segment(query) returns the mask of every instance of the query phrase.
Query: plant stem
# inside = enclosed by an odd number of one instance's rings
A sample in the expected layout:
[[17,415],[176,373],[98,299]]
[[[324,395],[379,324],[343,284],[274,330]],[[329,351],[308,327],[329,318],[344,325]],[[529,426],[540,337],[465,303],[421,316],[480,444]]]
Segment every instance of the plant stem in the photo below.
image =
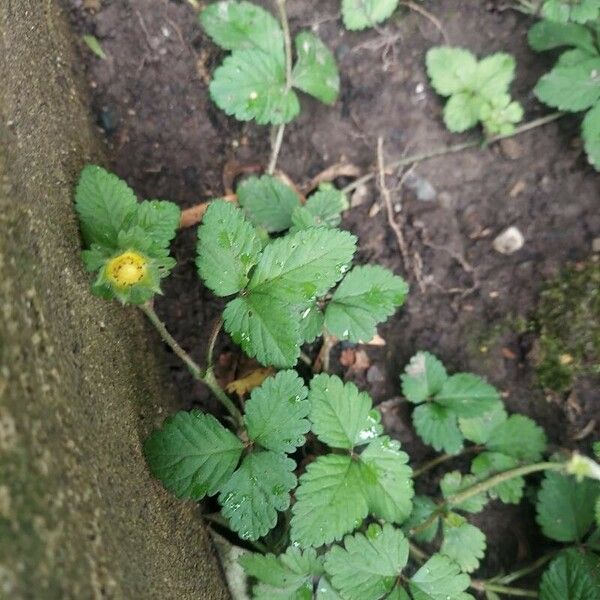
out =
[[212,368],[214,364],[214,351],[216,342],[219,334],[223,325],[223,319],[219,318],[214,327],[210,335],[207,353],[207,362],[208,368]]
[[486,582],[481,582],[477,580],[472,580],[471,585],[472,588],[480,591],[487,591],[505,594],[505,595],[532,598],[538,598],[538,593],[532,590],[528,590],[519,588],[515,588]]
[[[277,7],[284,37],[285,67],[286,84],[285,91],[286,94],[290,92],[292,85],[292,57],[291,38],[286,8],[285,0],[276,0]],[[274,173],[282,144],[285,130],[285,123],[281,123],[278,127],[274,138],[271,155],[266,173],[270,175]]]
[[[516,136],[556,120],[566,114],[561,112],[557,112],[534,120],[522,125],[509,134],[495,136],[486,140],[473,140],[450,146],[446,146],[434,149],[418,154],[411,155],[398,160],[387,165],[387,170],[394,170],[400,167],[407,166],[437,157],[462,151],[483,145],[488,145],[504,139]],[[342,189],[343,193],[349,193],[361,185],[370,181],[376,176],[376,172],[371,172],[357,179]]]
[[529,565],[523,568],[503,576],[494,579],[491,583],[496,584],[509,584],[528,575],[533,572],[534,572],[543,566],[555,557],[558,551],[555,550],[544,555]]
[[477,445],[466,448],[458,454],[443,454],[427,462],[413,471],[413,477],[416,478],[433,468],[450,460],[469,454],[481,451],[484,447]]

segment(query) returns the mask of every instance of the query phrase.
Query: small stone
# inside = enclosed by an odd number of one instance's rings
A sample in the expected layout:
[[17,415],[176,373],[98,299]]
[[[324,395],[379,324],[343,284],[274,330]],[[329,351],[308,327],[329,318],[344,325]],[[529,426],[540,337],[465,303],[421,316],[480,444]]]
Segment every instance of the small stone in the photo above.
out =
[[511,160],[516,160],[520,159],[523,155],[523,148],[519,142],[512,138],[505,138],[500,141],[500,147],[502,152],[505,156]]
[[510,198],[515,198],[521,194],[526,189],[527,185],[524,180],[518,180],[511,189],[509,193]]
[[426,179],[416,174],[412,173],[406,177],[405,183],[408,188],[415,192],[415,194],[418,200],[426,202],[430,202],[436,199],[437,193],[432,184]]
[[376,365],[373,365],[368,369],[366,378],[369,383],[380,383],[386,380],[380,368]]
[[592,251],[595,253],[600,253],[600,237],[596,237],[598,238],[594,238],[592,242]]
[[499,253],[508,255],[517,251],[523,247],[524,243],[524,236],[517,227],[511,226],[495,238],[493,242],[493,248]]

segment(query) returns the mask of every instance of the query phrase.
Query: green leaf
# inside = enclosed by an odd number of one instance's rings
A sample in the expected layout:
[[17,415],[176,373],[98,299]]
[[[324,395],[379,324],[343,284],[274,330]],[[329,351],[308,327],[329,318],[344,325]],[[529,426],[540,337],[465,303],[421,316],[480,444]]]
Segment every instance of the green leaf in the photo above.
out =
[[600,491],[600,483],[594,480],[586,479],[580,482],[572,477],[551,471],[547,472],[538,495],[536,507],[537,511],[537,521],[545,535],[554,540],[562,542],[569,542],[581,540],[594,522],[595,503]]
[[344,538],[344,548],[335,545],[325,556],[325,568],[333,585],[340,591],[342,596],[348,600],[378,600],[391,591],[408,560],[409,544],[402,531],[388,524],[382,526],[371,524],[365,534],[360,533]]
[[137,204],[136,211],[132,216],[130,221],[129,226],[137,226],[144,230],[146,233],[159,248],[167,249],[175,236],[180,224],[181,212],[178,206],[172,202],[159,200],[149,200]]
[[522,107],[519,102],[512,101],[510,95],[506,94],[501,94],[493,99],[483,103],[480,108],[479,118],[487,135],[507,135],[511,133],[515,130],[515,124],[522,120],[524,112]]
[[354,384],[349,382],[344,384],[340,378],[334,375],[320,374],[313,378],[310,384],[309,400],[311,405],[310,417],[312,424],[312,430],[321,441],[334,448],[350,448],[367,443],[382,433],[382,427],[379,421],[379,412],[373,409],[371,397],[365,392],[360,392]]
[[252,222],[256,225],[264,228],[269,232],[279,232],[289,228],[292,224],[292,215],[295,208],[300,207],[300,201],[298,195],[292,188],[273,176],[264,175],[260,178],[251,177],[244,180],[237,188],[237,193],[239,204],[245,211]]
[[600,497],[599,495],[596,502],[595,511],[595,518],[597,527],[600,527]]
[[[447,501],[453,496],[472,487],[477,483],[477,479],[472,475],[463,475],[458,471],[446,473],[440,482],[440,487],[443,496]],[[472,513],[476,513],[481,512],[487,503],[488,499],[485,493],[480,493],[469,498],[459,503],[450,502],[450,506],[454,509]]]
[[572,46],[586,51],[592,54],[597,53],[591,31],[587,27],[572,23],[561,23],[545,20],[537,23],[532,26],[528,33],[528,40],[529,44],[533,50],[540,52],[564,46]]
[[391,16],[398,4],[398,0],[342,0],[342,15],[345,27],[352,31],[364,29],[375,25],[382,22]]
[[258,451],[250,454],[244,458],[240,466],[233,474],[227,483],[222,486],[218,501],[222,506],[222,515],[229,520],[231,529],[239,534],[241,539],[255,540],[263,536],[275,526],[277,521],[277,511],[285,511],[290,505],[290,490],[296,486],[296,478],[293,472],[296,466],[295,462],[284,455],[268,451]]
[[213,416],[194,410],[190,412],[179,412],[166,420],[161,429],[154,431],[144,444],[144,452],[151,473],[162,482],[165,487],[177,497],[199,500],[205,496],[216,494],[230,478],[239,461],[244,446],[237,437],[225,428]]
[[295,87],[313,96],[325,104],[333,104],[337,98],[339,91],[340,83],[338,70],[335,59],[332,53],[318,37],[308,32],[302,32],[296,36],[295,43],[297,60],[292,73],[292,82]]
[[311,343],[323,333],[324,321],[324,316],[317,304],[316,303],[302,311],[300,321],[301,338],[304,343]]
[[326,577],[322,577],[319,582],[317,590],[316,600],[344,600],[333,587]]
[[487,448],[492,451],[502,453],[524,461],[534,462],[539,461],[546,447],[546,437],[542,428],[529,418],[523,415],[517,414],[511,416],[493,429],[486,442]]
[[433,402],[418,405],[413,412],[412,417],[414,426],[418,434],[424,442],[431,445],[438,451],[443,451],[449,454],[457,454],[463,449],[463,438],[458,426],[456,415],[445,407]]
[[477,569],[480,561],[485,556],[486,542],[486,538],[482,531],[469,523],[463,518],[451,512],[443,521],[443,541],[440,550],[441,553],[457,563],[463,572],[469,573]]
[[534,90],[535,95],[543,102],[560,110],[579,111],[592,107],[600,98],[600,57],[588,59],[576,65],[566,66],[556,66],[539,80]]
[[306,471],[300,478],[296,494],[296,503],[292,506],[291,539],[302,547],[313,546],[317,547],[341,539],[343,535],[353,530],[368,515],[368,506],[362,490],[363,485],[359,464],[349,456],[331,454],[319,457],[307,467]]
[[219,296],[228,296],[241,291],[249,281],[248,275],[253,266],[258,262],[262,246],[254,228],[245,219],[241,211],[230,203],[217,199],[211,203],[198,230],[198,239],[196,263],[199,274],[206,286]]
[[331,185],[325,183],[320,185],[318,190],[308,198],[304,206],[300,206],[295,208],[292,214],[293,231],[310,227],[314,227],[323,226],[332,228],[338,226],[341,221],[341,213],[348,208],[348,202],[344,193]]
[[562,53],[559,57],[558,61],[556,62],[556,66],[563,66],[565,67],[577,65],[591,58],[594,58],[595,55],[581,49],[575,48],[576,49],[567,50]]
[[294,366],[300,353],[300,341],[299,320],[297,316],[287,303],[273,298],[266,294],[256,293],[249,293],[244,296],[236,298],[228,303],[223,313],[224,328],[241,347],[248,356],[256,358],[261,364],[285,368]]
[[226,58],[221,66],[216,69],[209,89],[211,97],[216,104],[229,115],[241,121],[255,120],[259,124],[281,124],[290,122],[299,114],[300,106],[296,94],[286,86],[284,63],[277,57],[259,50],[238,50]]
[[95,36],[91,35],[83,35],[82,38],[84,42],[93,54],[97,57],[103,60],[107,58],[106,54],[103,49],[99,41]]
[[414,494],[412,478],[412,470],[408,465],[408,455],[400,449],[400,443],[385,436],[373,440],[360,455],[361,465],[361,474],[364,484],[364,492],[368,500],[369,512],[378,518],[394,523],[402,523],[411,515],[412,505],[412,498]]
[[540,600],[600,600],[600,557],[592,553],[585,554],[576,548],[571,548],[563,551],[554,559],[543,575],[540,588]]
[[336,337],[356,342],[367,342],[372,339],[376,332],[377,324],[383,322],[395,312],[397,308],[403,304],[408,292],[408,284],[400,277],[396,276],[390,271],[382,267],[374,265],[357,266],[347,274],[334,293],[332,298],[325,311],[325,327]]
[[547,19],[560,22],[572,21],[582,24],[598,19],[600,12],[600,0],[546,0],[542,8],[542,16]]
[[409,584],[414,600],[457,600],[462,597],[461,594],[470,586],[470,578],[465,574],[460,573],[459,567],[447,557],[440,554],[434,554],[412,577]]
[[500,397],[497,390],[480,377],[470,373],[458,373],[446,379],[441,389],[435,396],[435,402],[444,406],[460,417],[474,417],[481,416],[494,407]]
[[[437,510],[438,506],[430,497],[418,495],[413,498],[413,510],[408,520],[404,523],[403,528],[405,532],[407,532],[423,523]],[[439,519],[436,519],[431,525],[414,535],[414,539],[419,542],[431,542],[437,534],[439,527]]]
[[[472,473],[480,480],[484,480],[495,474],[517,467],[519,463],[517,459],[508,455],[494,452],[484,452],[475,458],[472,463],[471,468]],[[518,504],[522,499],[525,482],[524,477],[516,477],[500,484],[488,490],[488,495],[493,499],[499,498],[502,502],[507,503]]]
[[588,161],[592,164],[597,171],[600,171],[600,101],[586,114],[582,124],[582,135],[586,152],[588,157]]
[[221,47],[227,50],[245,50],[256,49],[279,58],[283,64],[284,58],[284,47],[282,30],[277,20],[268,12],[262,8],[250,2],[243,1],[239,2],[227,0],[223,0],[209,5],[199,14],[199,21],[208,35]]
[[409,364],[405,367],[405,372],[401,377],[403,395],[411,402],[416,403],[420,403],[433,396],[441,390],[444,383],[448,377],[446,370],[441,361],[432,354],[428,352],[420,351],[411,358]]
[[118,248],[118,237],[119,233],[137,209],[137,201],[133,190],[122,180],[115,175],[98,166],[88,165],[82,170],[76,192],[76,209],[79,216],[82,235],[87,246],[96,244],[110,248]]
[[450,96],[471,89],[477,71],[477,61],[475,57],[470,51],[460,48],[455,48],[444,46],[431,48],[426,54],[426,64],[428,75],[436,92],[443,96]]
[[322,296],[341,278],[351,262],[356,248],[356,237],[346,232],[317,228],[300,231],[275,240],[266,247],[250,281],[249,288],[253,293],[265,294],[273,298],[307,307],[318,297]]
[[503,402],[497,401],[491,409],[479,417],[465,418],[459,418],[459,426],[462,433],[466,439],[476,444],[486,444],[490,437],[492,431],[508,418]]
[[246,402],[244,419],[250,439],[267,449],[279,452],[291,453],[304,443],[304,436],[310,429],[310,424],[306,417],[310,409],[310,404],[306,399],[308,392],[301,378],[293,371],[281,371],[276,376],[266,379],[261,386],[253,390],[250,399]]
[[444,121],[446,125],[451,132],[458,133],[464,132],[473,127],[477,124],[482,101],[480,97],[470,92],[461,92],[451,96],[444,108]]
[[496,53],[485,57],[478,62],[475,76],[473,89],[482,97],[488,100],[492,100],[508,92],[509,85],[514,78],[516,65],[514,57],[505,53]]

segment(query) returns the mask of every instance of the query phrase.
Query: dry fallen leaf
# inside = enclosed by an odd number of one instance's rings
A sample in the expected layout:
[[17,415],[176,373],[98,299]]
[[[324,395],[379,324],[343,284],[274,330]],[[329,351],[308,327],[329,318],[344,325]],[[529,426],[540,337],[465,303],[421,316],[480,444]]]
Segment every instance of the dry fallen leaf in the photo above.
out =
[[245,396],[257,387],[263,383],[266,378],[274,374],[275,370],[272,368],[259,368],[252,371],[244,377],[235,380],[228,384],[226,388],[228,393],[236,393],[241,398]]

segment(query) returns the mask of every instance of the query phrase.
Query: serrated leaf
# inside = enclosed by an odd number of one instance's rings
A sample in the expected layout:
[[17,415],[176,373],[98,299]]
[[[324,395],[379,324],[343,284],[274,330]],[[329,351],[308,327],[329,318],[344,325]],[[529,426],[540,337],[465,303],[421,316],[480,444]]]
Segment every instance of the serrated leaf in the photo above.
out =
[[543,102],[560,110],[579,111],[592,107],[600,98],[600,57],[588,59],[576,65],[566,66],[556,66],[539,80],[534,90],[535,95]]
[[[470,584],[470,579],[467,574],[460,573],[459,567],[447,557],[440,554],[434,554],[413,576],[409,583],[409,587],[415,600],[457,600]],[[425,596],[418,594],[427,594]]]
[[335,59],[332,53],[318,37],[308,32],[302,32],[296,36],[295,43],[297,59],[292,72],[292,82],[295,87],[313,96],[325,104],[333,104],[338,96],[340,83],[338,70]]
[[411,402],[416,403],[420,403],[433,396],[441,390],[444,383],[448,377],[445,367],[439,359],[429,352],[420,351],[410,359],[409,364],[405,367],[405,372],[401,377],[403,395]]
[[241,539],[255,540],[263,536],[275,526],[277,521],[277,512],[286,510],[290,503],[290,490],[296,486],[296,478],[293,472],[296,466],[295,462],[284,455],[268,451],[256,451],[246,456],[226,484],[222,486],[219,501],[222,507],[222,515],[229,520],[231,529],[239,535]]
[[477,60],[471,52],[465,49],[442,46],[429,49],[426,56],[426,64],[428,75],[435,90],[442,96],[448,96],[471,89],[477,68]]
[[169,247],[170,243],[174,238],[179,227],[181,212],[178,206],[172,202],[160,200],[148,200],[137,204],[136,210],[129,221],[128,226],[137,226],[144,230],[146,233],[159,248],[165,249]]
[[135,212],[137,207],[137,201],[133,190],[122,180],[115,175],[98,166],[88,165],[82,170],[76,192],[76,202],[75,207],[79,216],[82,235],[87,245],[96,244],[111,248],[117,247],[119,233],[127,222]]
[[258,50],[237,50],[225,59],[222,65],[216,69],[209,90],[212,99],[223,111],[241,121],[255,120],[259,124],[281,124],[290,122],[298,115],[300,108],[298,99],[293,90],[286,87],[284,63],[275,55]]
[[571,21],[582,24],[598,19],[600,12],[600,0],[546,0],[542,7],[542,16],[547,19],[565,23]]
[[[429,497],[417,495],[413,499],[413,509],[409,518],[403,525],[404,532],[407,532],[425,522],[438,508],[437,504]],[[439,519],[437,519],[425,529],[414,534],[414,539],[419,542],[431,542],[437,534],[439,527]]]
[[588,111],[582,123],[582,135],[586,152],[588,157],[588,161],[593,165],[596,170],[600,171],[600,101],[592,109]]
[[440,487],[443,497],[448,501],[450,506],[454,509],[472,513],[476,513],[481,512],[487,503],[488,499],[485,493],[477,494],[459,503],[451,502],[451,497],[473,486],[477,483],[477,479],[472,475],[463,475],[458,471],[446,473],[440,482]]
[[360,392],[356,386],[350,382],[344,384],[340,378],[334,375],[320,374],[313,378],[310,384],[309,401],[311,405],[310,418],[312,425],[312,430],[321,441],[334,448],[350,448],[368,443],[382,433],[383,428],[379,422],[379,413],[373,409],[372,398],[365,392]]
[[[480,480],[484,480],[495,474],[512,469],[518,466],[519,461],[513,457],[504,454],[493,452],[483,452],[472,461],[471,468],[471,472]],[[499,498],[502,502],[507,503],[518,504],[522,498],[525,481],[523,477],[516,477],[500,484],[488,490],[488,495],[493,499]]]
[[513,457],[519,460],[534,462],[540,459],[546,447],[546,437],[543,429],[532,420],[524,415],[516,414],[511,416],[492,430],[486,442],[487,448],[492,451],[502,453]]
[[371,524],[365,534],[360,533],[344,538],[344,548],[335,545],[325,556],[325,569],[332,583],[346,600],[378,600],[391,591],[408,560],[409,544],[402,531],[388,524],[382,526]]
[[481,416],[494,407],[500,397],[499,392],[482,378],[470,373],[458,373],[446,379],[441,389],[435,396],[435,402],[444,406],[460,417],[474,417]]
[[375,25],[382,22],[391,16],[398,4],[398,0],[342,0],[342,15],[345,27],[352,31],[364,29]]
[[586,51],[593,54],[597,53],[591,31],[587,27],[572,23],[561,23],[544,20],[535,24],[529,29],[528,36],[528,42],[532,49],[539,52],[548,50],[564,46],[572,46]]
[[581,540],[594,522],[595,503],[600,491],[600,483],[594,480],[586,479],[579,482],[573,477],[549,471],[546,475],[539,491],[536,506],[538,523],[547,537],[560,542],[569,542]]
[[559,57],[557,63],[556,61],[556,66],[573,66],[581,63],[589,59],[594,57],[594,55],[586,51],[576,48],[575,49],[567,50],[562,53]]
[[291,539],[302,547],[313,546],[317,547],[341,539],[342,536],[356,528],[368,514],[368,506],[362,490],[363,483],[358,463],[349,456],[339,455],[327,455],[319,457],[307,467],[306,472],[299,478],[299,485],[296,491],[296,503],[292,506]]
[[460,452],[463,447],[463,440],[462,435],[458,426],[456,415],[447,408],[434,402],[429,402],[418,406],[413,410],[412,418],[415,429],[418,434],[425,443],[429,444],[439,451],[443,451],[449,454],[456,454]]
[[465,418],[459,418],[459,426],[461,431],[466,439],[476,444],[485,444],[488,440],[493,430],[508,418],[503,402],[499,401],[488,411],[479,417]]
[[333,587],[326,577],[322,577],[319,581],[317,589],[316,600],[344,600]]
[[241,211],[230,203],[220,200],[211,203],[198,230],[198,239],[196,265],[200,276],[205,284],[218,296],[228,296],[241,291],[249,281],[248,275],[253,266],[258,262],[262,246],[254,228],[245,219]]
[[369,512],[378,518],[394,523],[402,523],[411,515],[413,493],[412,470],[408,465],[408,455],[400,449],[400,443],[385,436],[372,440],[360,456],[361,466],[361,474],[364,484],[364,492],[368,500]]
[[383,322],[395,312],[397,308],[403,304],[408,292],[408,285],[402,278],[394,275],[391,271],[376,265],[356,266],[346,275],[334,293],[325,311],[325,327],[334,335],[339,338],[355,342],[368,341],[375,335],[377,324]]
[[444,121],[446,125],[451,132],[458,133],[464,132],[476,125],[478,121],[482,102],[481,98],[471,92],[467,91],[454,94],[450,97],[444,108]]
[[248,215],[249,219],[256,225],[265,229],[269,232],[279,232],[289,228],[292,224],[292,215],[295,208],[300,207],[300,201],[298,195],[293,189],[276,178],[269,175],[264,175],[260,178],[251,177],[244,180],[237,188],[238,202]]
[[303,306],[307,306],[317,298],[325,294],[343,275],[352,260],[356,247],[356,237],[346,232],[317,228],[297,232],[275,240],[266,247],[250,281],[249,288],[252,292],[265,294],[273,298]]
[[274,377],[269,378],[259,387],[254,389],[249,400],[246,402],[244,419],[250,439],[267,449],[279,452],[291,453],[304,443],[304,436],[310,429],[310,424],[306,417],[310,409],[310,403],[306,400],[308,392],[301,378],[293,371],[281,371]]
[[600,557],[592,553],[585,553],[575,548],[570,548],[560,553],[552,562],[543,574],[540,587],[540,600],[600,600]]
[[177,497],[199,500],[205,496],[216,494],[229,479],[237,466],[244,446],[237,437],[225,428],[212,416],[194,410],[190,412],[180,412],[167,419],[161,429],[154,431],[144,444],[144,452],[151,473],[162,482],[165,487]]
[[478,62],[474,80],[474,90],[485,99],[492,100],[502,95],[507,93],[510,84],[514,77],[516,64],[514,57],[508,54],[499,52],[485,57]]
[[221,47],[227,50],[242,50],[257,49],[273,55],[284,61],[284,46],[282,30],[277,20],[267,11],[253,3],[244,1],[223,0],[209,5],[199,14],[199,21],[208,35]]
[[456,523],[450,517],[443,520],[443,541],[440,550],[440,552],[451,559],[459,565],[460,569],[464,572],[469,573],[477,569],[480,561],[485,556],[486,542],[486,538],[482,531],[468,522]]
[[348,202],[346,196],[342,191],[337,189],[330,184],[321,184],[318,190],[308,198],[304,206],[300,206],[295,208],[292,214],[293,231],[310,227],[314,227],[323,226],[333,228],[339,225],[341,221],[341,213],[348,208]]
[[311,306],[302,310],[300,318],[300,328],[301,338],[304,343],[311,343],[323,333],[324,323],[324,316],[318,305],[316,303]]

